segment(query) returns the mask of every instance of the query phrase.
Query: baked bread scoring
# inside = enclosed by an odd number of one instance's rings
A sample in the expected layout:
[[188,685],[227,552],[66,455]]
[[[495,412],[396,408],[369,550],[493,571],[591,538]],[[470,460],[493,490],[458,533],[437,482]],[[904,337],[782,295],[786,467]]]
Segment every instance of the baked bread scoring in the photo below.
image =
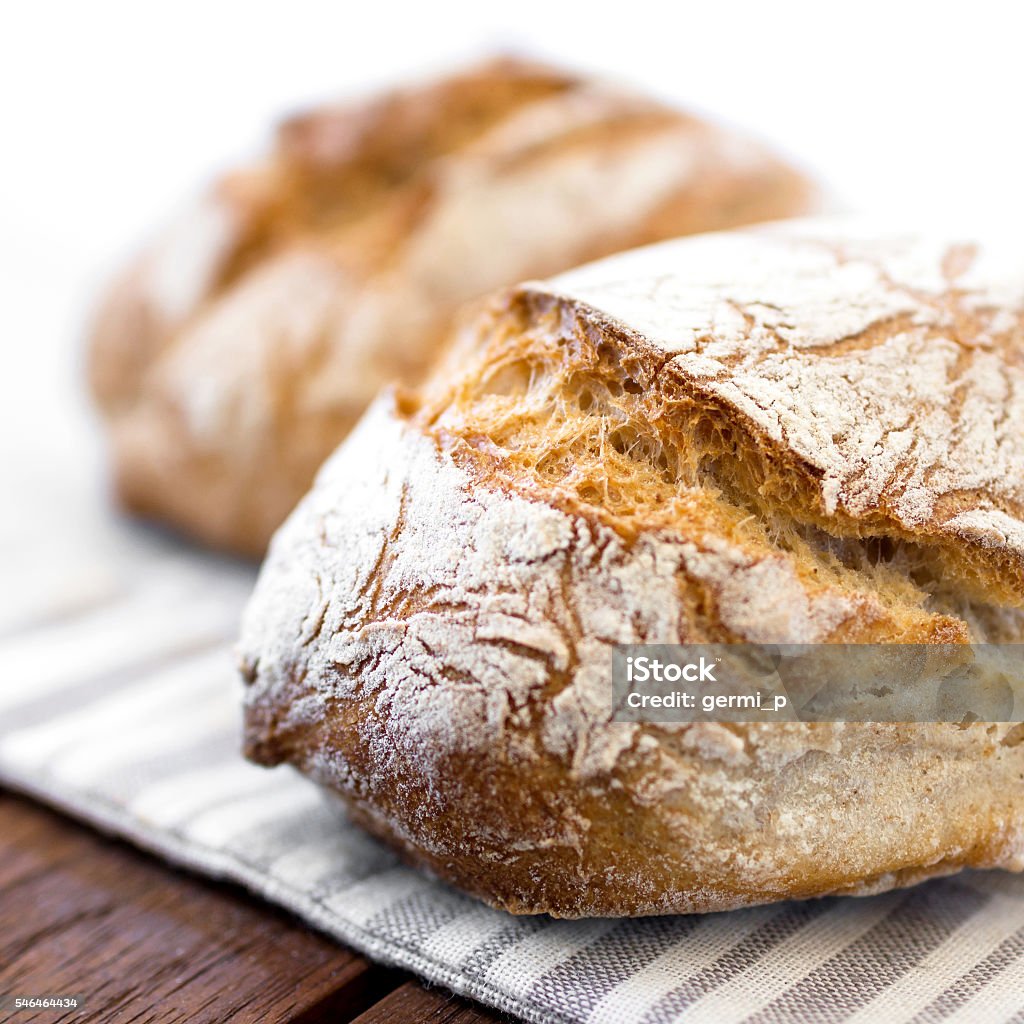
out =
[[611,252],[658,239],[808,212],[813,197],[805,179],[754,144],[639,95],[547,67],[498,60],[456,76],[351,106],[317,110],[283,124],[274,151],[261,163],[226,176],[115,284],[98,317],[92,342],[91,383],[110,427],[118,492],[129,509],[170,523],[212,544],[256,555],[310,484],[315,472],[387,380],[417,381],[431,363],[460,303],[528,277],[546,275]]
[[313,489],[275,537],[246,616],[242,643],[248,756],[266,765],[288,761],[344,797],[356,819],[417,863],[501,908],[566,916],[683,913],[828,893],[871,893],[970,866],[1024,867],[1024,728],[1007,724],[661,724],[612,722],[609,672],[614,643],[1024,642],[1024,258],[1016,248],[877,234],[856,224],[810,221],[663,243],[498,295],[421,390],[382,397],[322,470]]

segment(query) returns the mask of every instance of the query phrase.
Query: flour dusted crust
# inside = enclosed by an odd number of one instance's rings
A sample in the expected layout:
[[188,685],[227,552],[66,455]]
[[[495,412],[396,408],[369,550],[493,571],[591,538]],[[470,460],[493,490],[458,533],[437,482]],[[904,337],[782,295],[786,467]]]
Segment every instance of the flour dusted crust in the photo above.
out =
[[533,64],[499,60],[437,82],[388,94],[359,105],[314,111],[285,123],[269,158],[226,177],[122,277],[104,304],[93,335],[92,383],[110,426],[119,494],[131,509],[176,525],[213,544],[261,555],[272,532],[308,487],[315,471],[387,380],[417,381],[428,368],[459,304],[527,277],[553,273],[588,259],[657,239],[807,212],[812,192],[800,175],[744,139],[619,88]]
[[1007,724],[658,724],[610,722],[610,659],[615,642],[1024,642],[1021,513],[1024,448],[1024,260],[1010,248],[876,234],[854,223],[805,222],[656,245],[496,296],[421,390],[382,396],[321,472],[314,487],[275,538],[245,619],[242,646],[248,756],[267,765],[287,761],[343,796],[356,819],[417,863],[501,908],[571,917],[717,910],[789,897],[879,891],[968,866],[1024,868],[1024,728]]

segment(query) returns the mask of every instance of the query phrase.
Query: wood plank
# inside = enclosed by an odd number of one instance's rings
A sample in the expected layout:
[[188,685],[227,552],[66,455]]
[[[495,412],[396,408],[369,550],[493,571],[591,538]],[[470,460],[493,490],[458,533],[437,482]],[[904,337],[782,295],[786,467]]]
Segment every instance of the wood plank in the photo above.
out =
[[397,988],[355,1019],[354,1024],[451,1024],[503,1024],[514,1021],[512,1017],[471,1002],[442,988],[427,988],[415,981],[410,981]]
[[17,797],[0,792],[0,995],[74,995],[83,999],[83,1011],[64,1016],[52,1010],[11,1014],[12,1022],[71,1020],[119,1024],[245,1022],[348,1022],[408,977],[382,968],[315,932],[287,914],[256,900],[237,887],[217,884],[172,869],[116,840],[107,839]]

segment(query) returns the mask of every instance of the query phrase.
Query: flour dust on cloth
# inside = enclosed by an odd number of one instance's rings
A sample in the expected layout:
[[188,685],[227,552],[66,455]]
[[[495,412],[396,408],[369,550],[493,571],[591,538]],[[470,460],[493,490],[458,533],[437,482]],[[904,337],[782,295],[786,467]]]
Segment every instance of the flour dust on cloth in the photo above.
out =
[[[240,882],[346,944],[529,1021],[602,1024],[756,1021],[1024,1021],[1024,879],[1000,873],[971,873],[876,897],[791,903],[705,916],[570,921],[514,917],[488,908],[399,862],[345,819],[339,806],[289,769],[266,770],[247,764],[239,755],[240,699],[232,652],[239,616],[254,579],[251,570],[190,552],[107,517],[86,503],[69,526],[66,499],[0,519],[0,549],[6,581],[0,608],[0,781],[201,873]],[[30,529],[45,545],[25,541]]]

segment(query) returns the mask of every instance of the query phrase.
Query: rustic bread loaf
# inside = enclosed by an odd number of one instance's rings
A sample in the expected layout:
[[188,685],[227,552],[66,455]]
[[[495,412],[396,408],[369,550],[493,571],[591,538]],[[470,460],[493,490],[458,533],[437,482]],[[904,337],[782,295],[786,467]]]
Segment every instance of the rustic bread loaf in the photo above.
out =
[[274,539],[246,617],[242,643],[248,756],[266,765],[288,761],[345,798],[355,818],[417,863],[499,907],[564,916],[679,913],[830,893],[871,893],[970,866],[1024,868],[1024,729],[1006,724],[661,724],[612,722],[609,676],[613,643],[1024,642],[1024,256],[1018,249],[875,235],[855,225],[812,221],[670,242],[610,258],[544,284],[527,284],[496,298],[421,392],[382,397],[320,473],[315,486]]
[[357,106],[315,111],[283,125],[274,152],[260,164],[227,176],[115,285],[98,317],[92,345],[91,380],[110,427],[119,496],[130,509],[173,524],[213,544],[256,555],[383,383],[417,380],[429,366],[459,304],[529,276],[544,275],[641,242],[806,212],[813,197],[805,179],[754,144],[645,98],[594,81],[531,64],[500,60],[428,86],[401,91]]

